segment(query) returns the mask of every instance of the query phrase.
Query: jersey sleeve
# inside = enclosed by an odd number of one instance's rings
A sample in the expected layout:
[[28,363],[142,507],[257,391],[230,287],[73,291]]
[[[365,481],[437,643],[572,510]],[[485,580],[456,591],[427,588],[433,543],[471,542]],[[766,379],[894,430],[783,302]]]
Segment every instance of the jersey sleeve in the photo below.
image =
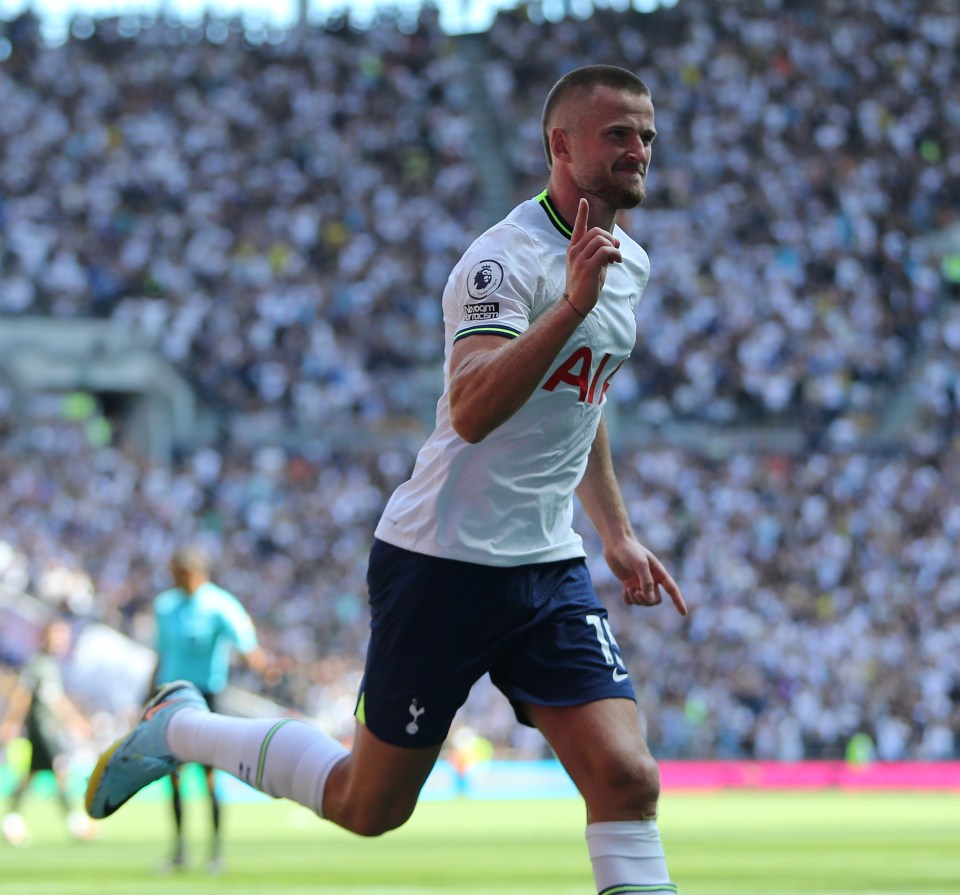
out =
[[532,311],[543,290],[543,267],[537,246],[521,228],[507,224],[490,230],[473,243],[451,275],[444,297],[444,317],[455,326],[454,343],[473,334],[486,334],[514,338],[526,330],[530,324]]
[[242,653],[247,653],[254,649],[258,646],[258,640],[253,622],[249,614],[240,602],[230,594],[225,592],[221,608],[221,616],[225,631],[236,647]]

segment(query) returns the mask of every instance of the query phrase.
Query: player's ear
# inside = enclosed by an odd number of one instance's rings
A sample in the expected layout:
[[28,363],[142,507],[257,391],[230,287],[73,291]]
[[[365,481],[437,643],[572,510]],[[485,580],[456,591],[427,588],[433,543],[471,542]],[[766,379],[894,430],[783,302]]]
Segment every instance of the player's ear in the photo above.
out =
[[565,161],[569,161],[570,157],[569,142],[569,136],[561,127],[553,127],[550,131],[550,143],[551,155],[554,160],[559,159]]

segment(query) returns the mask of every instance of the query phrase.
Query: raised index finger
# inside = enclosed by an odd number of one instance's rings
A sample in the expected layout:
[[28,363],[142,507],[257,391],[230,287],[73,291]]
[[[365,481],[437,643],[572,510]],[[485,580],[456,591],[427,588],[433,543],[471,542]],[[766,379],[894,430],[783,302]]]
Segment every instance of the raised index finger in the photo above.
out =
[[579,201],[576,217],[571,236],[571,243],[577,243],[583,236],[586,232],[589,212],[589,204],[586,198],[581,197]]

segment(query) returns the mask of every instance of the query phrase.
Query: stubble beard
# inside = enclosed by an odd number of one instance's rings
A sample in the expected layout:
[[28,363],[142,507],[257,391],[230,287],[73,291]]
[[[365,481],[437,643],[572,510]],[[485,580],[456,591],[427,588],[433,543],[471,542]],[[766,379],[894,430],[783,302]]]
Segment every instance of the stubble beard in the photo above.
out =
[[586,178],[578,185],[583,192],[594,196],[615,210],[625,210],[635,208],[643,202],[646,196],[646,190],[645,179],[642,177],[631,186],[624,186],[606,177],[595,175]]

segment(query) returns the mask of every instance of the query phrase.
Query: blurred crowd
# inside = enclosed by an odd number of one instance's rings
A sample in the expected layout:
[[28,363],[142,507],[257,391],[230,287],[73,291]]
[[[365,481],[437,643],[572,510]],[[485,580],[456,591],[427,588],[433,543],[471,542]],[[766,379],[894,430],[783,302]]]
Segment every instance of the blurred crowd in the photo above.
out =
[[441,360],[438,297],[453,261],[484,224],[473,128],[493,128],[500,166],[518,201],[540,191],[546,177],[538,120],[546,90],[561,73],[588,60],[625,64],[643,73],[655,97],[658,131],[647,204],[628,221],[654,262],[642,313],[640,359],[619,389],[649,424],[680,417],[727,423],[748,415],[800,419],[813,440],[841,441],[866,433],[917,354],[929,348],[940,358],[924,378],[927,407],[937,421],[958,413],[956,343],[922,325],[938,313],[945,278],[925,238],[957,222],[960,187],[960,23],[951,0],[825,0],[797,5],[778,0],[725,4],[688,0],[650,14],[596,10],[590,18],[534,23],[526,6],[502,13],[480,41],[480,71],[427,11],[412,28],[384,18],[362,33],[342,22],[296,31],[285,40],[251,47],[238,24],[208,23],[197,28],[119,18],[81,29],[61,47],[40,46],[26,16],[6,28],[11,51],[0,71],[6,113],[0,123],[0,314],[94,315],[125,322],[153,338],[164,355],[187,372],[203,400],[238,412],[270,411],[281,425],[318,426],[347,415],[377,418],[413,410],[418,398],[410,369]]
[[[81,28],[62,46],[43,46],[28,15],[5,26],[10,56],[0,64],[0,314],[117,319],[146,337],[190,380],[203,406],[224,414],[271,414],[278,427],[311,433],[294,446],[243,447],[226,441],[183,448],[169,466],[146,459],[119,440],[106,447],[73,422],[24,419],[0,377],[0,583],[150,643],[150,600],[165,586],[168,556],[187,539],[201,540],[217,556],[216,580],[248,605],[268,647],[288,663],[267,694],[346,734],[362,667],[368,620],[364,577],[372,530],[387,496],[413,465],[413,448],[392,440],[342,447],[321,434],[355,419],[401,429],[424,399],[416,372],[442,361],[440,293],[451,266],[486,221],[473,129],[486,120],[517,201],[538,192],[546,181],[538,117],[546,89],[563,71],[592,60],[636,69],[653,89],[658,130],[647,203],[626,224],[651,255],[653,273],[640,313],[638,351],[609,392],[622,414],[650,428],[677,418],[730,426],[799,420],[808,438],[802,456],[618,444],[617,466],[638,532],[678,579],[693,610],[688,621],[662,610],[626,611],[602,559],[591,565],[635,680],[651,744],[658,757],[838,757],[855,734],[868,733],[881,758],[943,758],[960,755],[960,449],[960,301],[928,237],[957,223],[960,180],[960,25],[950,0],[871,0],[721,4],[686,0],[652,14],[599,10],[585,20],[538,21],[535,6],[502,13],[480,43],[483,65],[478,72],[428,11],[410,28],[384,18],[364,32],[338,21],[253,47],[235,23],[207,22],[199,28],[116,19]],[[484,734],[504,753],[530,754],[543,747],[518,730],[508,705],[483,681],[457,721]],[[917,376],[920,427],[896,449],[867,442],[910,370]],[[487,93],[484,108],[476,108],[476,78]]]
[[453,264],[478,227],[465,93],[468,75],[449,38],[433,23],[406,35],[391,22],[360,33],[345,27],[303,32],[298,39],[251,49],[238,28],[215,31],[153,23],[130,35],[119,20],[109,20],[58,47],[39,47],[28,27],[13,28],[12,53],[0,70],[5,112],[0,123],[0,314],[92,316],[125,323],[186,373],[203,403],[233,412],[273,411],[278,425],[319,426],[354,415],[365,418],[401,413],[417,399],[402,372],[438,356],[436,339],[424,336],[440,324],[438,296]]
[[960,186],[960,23],[953,0],[826,0],[799,4],[779,0],[733,3],[686,0],[670,10],[630,17],[612,10],[597,10],[589,19],[533,24],[521,9],[499,16],[488,36],[492,59],[483,71],[513,166],[522,173],[523,195],[539,189],[544,163],[538,116],[545,91],[564,71],[586,59],[631,65],[645,78],[653,93],[657,127],[647,202],[631,219],[631,229],[650,253],[653,271],[641,311],[641,363],[634,366],[641,412],[649,422],[686,417],[728,423],[749,413],[800,420],[813,441],[841,444],[868,432],[917,353],[932,344],[939,352],[938,370],[927,377],[930,419],[945,422],[960,413],[960,375],[955,331],[947,344],[921,324],[935,315],[944,290],[944,274],[925,237],[958,222]]
[[[592,570],[639,690],[651,745],[664,757],[840,757],[853,734],[868,732],[882,758],[944,758],[956,755],[960,742],[960,504],[960,453],[931,456],[812,453],[797,457],[740,453],[720,460],[664,447],[618,452],[617,465],[632,516],[644,540],[672,570],[693,610],[687,621],[666,610],[626,610],[603,559],[592,560]],[[408,471],[413,456],[398,451],[355,451],[340,457],[322,448],[297,454],[271,447],[229,456],[207,447],[170,470],[116,449],[91,448],[76,425],[49,423],[5,445],[0,457],[0,583],[36,594],[51,605],[69,605],[150,644],[150,599],[167,585],[166,558],[183,539],[199,540],[216,552],[217,581],[238,595],[255,616],[267,647],[287,662],[287,672],[267,694],[347,734],[367,636],[365,569],[372,530],[386,497]],[[489,736],[502,750],[537,748],[516,726],[509,707],[485,682],[477,688],[459,722]],[[600,556],[585,519],[578,520],[595,558]]]

